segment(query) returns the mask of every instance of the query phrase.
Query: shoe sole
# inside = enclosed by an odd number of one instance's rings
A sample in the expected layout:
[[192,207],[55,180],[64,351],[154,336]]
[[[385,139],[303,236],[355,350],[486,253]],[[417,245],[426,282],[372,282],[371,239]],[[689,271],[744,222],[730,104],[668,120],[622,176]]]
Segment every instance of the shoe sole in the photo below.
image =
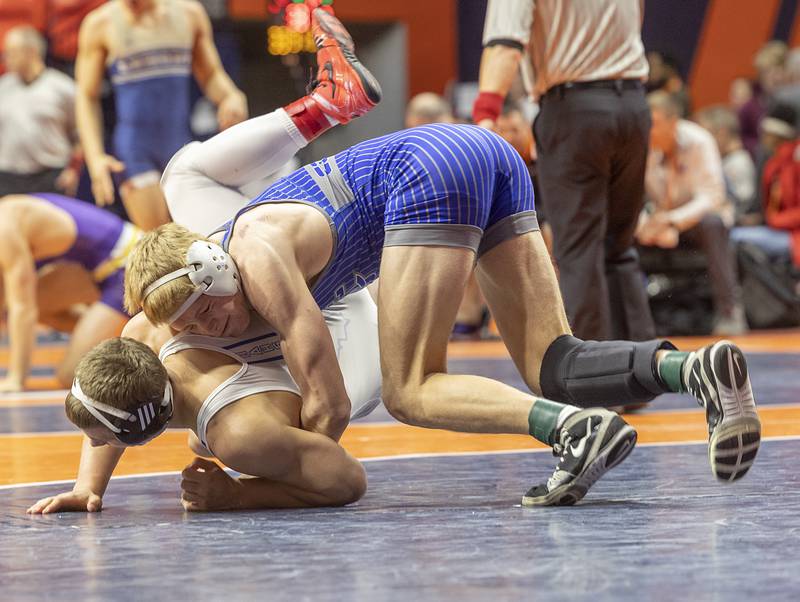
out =
[[[720,341],[709,350],[709,362],[715,377],[715,386],[722,409],[723,419],[714,429],[709,440],[709,460],[713,474],[721,481],[732,482],[744,476],[753,464],[760,446],[761,434],[761,426],[749,381],[746,363],[742,352],[734,345],[727,341]],[[741,389],[746,389],[744,396]]]
[[372,74],[358,59],[354,53],[354,44],[352,38],[339,20],[322,9],[315,9],[314,15],[320,28],[336,41],[346,61],[357,75],[370,102],[377,105],[382,97],[381,87],[377,80]]
[[548,495],[534,498],[526,496],[522,497],[522,505],[527,507],[556,505],[563,506],[573,505],[582,499],[598,479],[625,460],[635,447],[637,436],[636,431],[618,418],[614,419],[622,421],[623,425],[611,440],[592,462],[586,465],[579,475],[571,482],[553,490]]

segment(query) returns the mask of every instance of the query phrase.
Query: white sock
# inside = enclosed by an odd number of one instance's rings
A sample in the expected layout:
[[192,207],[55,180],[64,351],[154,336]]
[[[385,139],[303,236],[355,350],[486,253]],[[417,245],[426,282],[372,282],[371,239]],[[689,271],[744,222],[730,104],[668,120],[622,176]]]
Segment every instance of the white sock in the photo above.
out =
[[271,113],[247,120],[218,134],[202,144],[194,159],[195,164],[200,171],[220,183],[229,186],[239,187],[254,181],[263,179],[277,171],[301,149],[308,144],[288,115],[282,108]]
[[269,177],[279,173],[307,143],[285,111],[279,109],[269,114],[250,119],[226,130],[202,143],[191,143],[175,154],[162,177],[161,184],[173,221],[201,234],[207,234],[233,217],[253,196],[253,186],[261,186],[262,191],[270,182]]

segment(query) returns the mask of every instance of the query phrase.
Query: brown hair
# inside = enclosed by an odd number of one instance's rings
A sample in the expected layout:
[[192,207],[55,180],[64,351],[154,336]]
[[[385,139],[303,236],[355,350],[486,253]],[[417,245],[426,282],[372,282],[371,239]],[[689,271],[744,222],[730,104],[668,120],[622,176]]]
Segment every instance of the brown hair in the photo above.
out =
[[[147,400],[162,400],[168,376],[166,370],[152,350],[141,342],[128,338],[112,338],[101,343],[84,356],[76,367],[75,376],[86,396],[94,400],[125,411],[131,411]],[[65,399],[65,411],[68,419],[79,428],[83,429],[99,425],[99,421],[89,412],[79,400],[70,393]]]
[[193,242],[207,239],[201,235],[190,231],[184,227],[171,222],[145,234],[135,247],[127,261],[125,276],[125,304],[128,312],[133,315],[141,308],[151,323],[158,325],[166,322],[194,291],[195,287],[188,276],[179,277],[159,287],[144,299],[144,293],[148,286],[161,277],[186,266],[187,251]]

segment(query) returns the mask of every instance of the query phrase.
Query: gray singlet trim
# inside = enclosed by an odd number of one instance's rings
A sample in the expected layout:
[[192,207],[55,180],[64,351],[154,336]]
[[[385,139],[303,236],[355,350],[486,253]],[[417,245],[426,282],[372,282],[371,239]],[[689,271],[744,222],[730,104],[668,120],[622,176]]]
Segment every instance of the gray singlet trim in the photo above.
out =
[[531,210],[511,215],[506,217],[490,227],[485,233],[479,247],[477,252],[479,257],[501,243],[517,236],[530,232],[539,231],[540,229],[535,211]]
[[443,246],[468,248],[477,252],[483,233],[481,229],[475,226],[463,224],[399,224],[385,227],[384,247],[395,246]]

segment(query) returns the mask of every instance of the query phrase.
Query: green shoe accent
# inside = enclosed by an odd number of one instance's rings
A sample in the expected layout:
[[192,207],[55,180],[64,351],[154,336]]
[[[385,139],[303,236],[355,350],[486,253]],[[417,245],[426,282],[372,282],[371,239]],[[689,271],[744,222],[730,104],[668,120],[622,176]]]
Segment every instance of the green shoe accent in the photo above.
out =
[[537,398],[530,411],[528,419],[529,425],[529,433],[536,439],[541,442],[551,446],[555,443],[556,433],[560,413],[566,406],[563,404],[540,398]]
[[684,393],[688,391],[682,378],[683,364],[690,354],[688,352],[672,351],[667,351],[657,366],[658,375],[669,390],[676,393]]

